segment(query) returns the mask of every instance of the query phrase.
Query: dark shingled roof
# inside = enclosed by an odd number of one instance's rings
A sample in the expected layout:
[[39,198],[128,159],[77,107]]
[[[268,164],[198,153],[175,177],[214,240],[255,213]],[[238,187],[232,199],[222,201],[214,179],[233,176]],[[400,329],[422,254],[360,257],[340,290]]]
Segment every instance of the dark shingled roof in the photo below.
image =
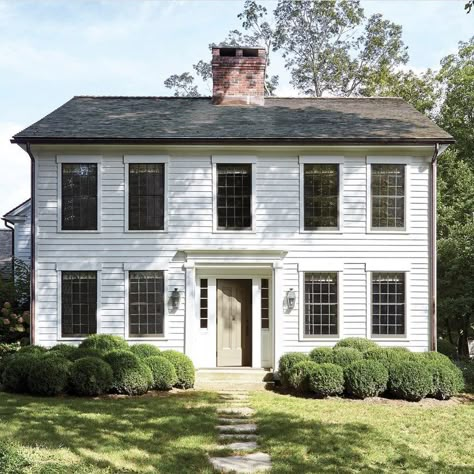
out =
[[14,136],[13,141],[17,143],[81,143],[85,142],[106,143],[177,143],[181,144],[230,143],[242,144],[251,143],[283,144],[288,143],[314,144],[373,143],[414,144],[453,143],[452,137],[427,118],[401,99],[395,98],[266,98],[264,106],[213,106],[209,98],[139,97],[101,97],[79,96],[72,99],[39,121]]

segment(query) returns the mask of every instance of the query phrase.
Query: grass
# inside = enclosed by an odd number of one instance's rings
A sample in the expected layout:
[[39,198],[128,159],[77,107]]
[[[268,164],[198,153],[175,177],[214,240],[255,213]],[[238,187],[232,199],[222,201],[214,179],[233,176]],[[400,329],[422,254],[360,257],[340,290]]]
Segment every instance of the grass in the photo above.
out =
[[257,421],[262,449],[271,455],[275,473],[389,473],[407,472],[414,473],[474,473],[474,439],[471,434],[474,421],[474,403],[458,404],[452,402],[423,405],[412,403],[380,403],[342,399],[315,400],[268,392],[253,394],[252,405],[257,411]]
[[29,468],[14,472],[41,474],[96,473],[201,473],[212,472],[207,461],[207,451],[213,448],[217,440],[215,431],[216,419],[215,406],[217,395],[203,392],[183,392],[159,397],[148,397],[115,399],[45,398],[0,393],[0,442],[7,441],[17,444],[21,453],[30,463]]

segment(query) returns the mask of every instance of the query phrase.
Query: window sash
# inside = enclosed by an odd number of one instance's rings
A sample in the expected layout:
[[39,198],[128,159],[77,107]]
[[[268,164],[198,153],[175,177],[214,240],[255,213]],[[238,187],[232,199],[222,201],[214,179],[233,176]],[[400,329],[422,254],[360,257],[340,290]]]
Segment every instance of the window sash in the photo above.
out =
[[164,287],[164,271],[129,271],[129,335],[135,337],[158,336],[160,337],[164,335],[164,314],[165,310]]
[[165,165],[162,163],[153,163],[135,164],[129,163],[129,169],[128,198],[129,198],[128,221],[129,230],[164,230],[165,198]]
[[200,329],[208,329],[208,279],[201,279],[200,282]]
[[62,337],[83,337],[97,332],[97,272],[91,272],[81,271],[75,272],[63,271],[61,274],[61,329]]
[[261,329],[270,329],[270,306],[269,279],[262,279],[261,282]]
[[61,168],[61,209],[62,213],[61,220],[62,230],[97,230],[98,176],[97,163],[62,163]]

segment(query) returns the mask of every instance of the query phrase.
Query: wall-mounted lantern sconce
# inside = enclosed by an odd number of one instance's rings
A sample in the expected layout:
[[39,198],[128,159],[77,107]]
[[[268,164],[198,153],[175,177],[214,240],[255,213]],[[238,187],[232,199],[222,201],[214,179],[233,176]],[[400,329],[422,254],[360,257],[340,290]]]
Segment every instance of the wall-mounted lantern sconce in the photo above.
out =
[[173,309],[177,309],[179,307],[180,297],[180,293],[178,289],[179,288],[175,288],[172,293],[171,296],[171,304]]
[[294,291],[293,290],[291,287],[287,294],[287,306],[289,310],[293,310],[295,306],[296,300],[296,296]]

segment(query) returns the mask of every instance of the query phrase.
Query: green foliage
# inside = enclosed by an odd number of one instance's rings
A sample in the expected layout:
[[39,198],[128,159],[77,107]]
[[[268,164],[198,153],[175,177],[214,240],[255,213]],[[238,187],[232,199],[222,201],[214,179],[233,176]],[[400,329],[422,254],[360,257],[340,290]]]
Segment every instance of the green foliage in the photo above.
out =
[[341,346],[343,347],[337,347],[333,350],[332,355],[332,363],[340,366],[344,368],[350,365],[356,361],[361,360],[363,357],[362,353],[358,350],[352,347],[347,347]]
[[453,362],[445,355],[438,352],[430,351],[429,352],[413,353],[412,356],[414,358],[424,359],[426,360],[438,362],[449,366],[454,366]]
[[153,377],[153,381],[152,388],[158,390],[169,390],[178,383],[178,380],[174,366],[168,359],[159,355],[155,356],[145,357],[144,362],[151,370]]
[[61,343],[63,344],[58,344],[50,348],[49,352],[57,352],[69,359],[71,357],[77,352],[77,347],[73,345],[67,344],[65,344]]
[[21,347],[19,343],[17,342],[13,342],[15,343],[0,343],[0,359],[5,356],[7,355],[16,353],[20,348]]
[[109,364],[102,360],[96,357],[86,357],[77,360],[72,364],[70,378],[70,384],[72,392],[78,395],[93,396],[99,395],[105,393],[111,389],[113,377],[113,371]]
[[47,350],[47,349],[41,346],[33,345],[26,345],[28,346],[23,346],[18,350],[18,354],[28,354],[30,353],[43,354],[48,351]]
[[427,364],[432,376],[432,387],[429,395],[440,400],[445,400],[462,391],[464,387],[463,375],[460,369],[456,367],[448,358],[448,362],[442,359],[431,358],[427,360]]
[[291,368],[299,362],[303,361],[308,360],[308,356],[306,354],[297,352],[292,352],[284,354],[280,359],[279,362],[279,372],[280,380],[283,386],[289,386],[289,379],[288,379]]
[[365,338],[353,337],[348,337],[350,338],[345,338],[336,343],[335,348],[346,347],[354,348],[361,352],[365,352],[371,349],[380,347],[374,342],[370,340]]
[[180,74],[174,74],[167,78],[164,82],[165,87],[174,90],[174,97],[199,97],[200,95],[197,87],[194,83],[194,76],[187,72]]
[[469,393],[474,393],[474,361],[470,360],[461,360],[456,362],[456,366],[462,371],[466,391],[471,392]]
[[437,348],[438,352],[445,355],[451,359],[455,359],[457,356],[457,350],[456,346],[449,341],[445,339],[438,339],[437,344]]
[[333,349],[329,347],[317,347],[312,350],[309,354],[309,359],[317,363],[332,363],[333,359]]
[[418,401],[427,396],[432,389],[432,376],[427,361],[417,360],[405,360],[392,365],[389,371],[389,380],[388,387],[391,394],[395,397],[412,401]]
[[31,464],[23,454],[19,451],[18,447],[15,446],[5,441],[1,440],[0,443],[0,472],[3,474],[21,474],[26,473]]
[[377,396],[386,390],[389,376],[388,371],[382,364],[374,360],[359,360],[348,366],[344,371],[346,390],[348,394],[360,399]]
[[22,311],[22,312],[14,310],[12,306],[9,302],[5,302],[0,312],[0,339],[4,342],[13,342],[28,338],[29,331],[30,315],[29,311]]
[[180,388],[188,389],[194,387],[195,377],[195,371],[194,366],[190,358],[184,354],[177,351],[171,350],[163,351],[160,355],[164,357],[170,361],[173,365],[175,369],[177,377],[177,381],[176,386]]
[[304,360],[297,363],[290,368],[288,375],[288,384],[291,388],[300,392],[304,393],[309,391],[309,375],[314,368],[318,364],[312,360]]
[[155,346],[151,344],[135,344],[130,346],[129,350],[135,354],[135,355],[141,359],[148,358],[146,357],[156,356],[160,354],[161,353],[160,349]]
[[324,397],[342,394],[344,387],[344,376],[342,367],[329,363],[325,363],[321,364],[314,364],[309,368],[307,377],[309,389],[318,397]]
[[75,350],[70,352],[67,356],[68,359],[73,362],[77,360],[82,358],[89,357],[102,358],[104,355],[104,353],[94,348],[88,348],[76,347]]
[[105,334],[94,334],[87,337],[79,346],[79,348],[84,349],[95,349],[103,353],[116,350],[129,350],[129,347],[127,343],[122,337],[118,336],[111,335]]
[[57,354],[50,355],[45,354],[35,358],[31,366],[28,378],[28,388],[31,393],[35,394],[51,396],[56,395],[65,391],[68,384],[71,367],[71,362],[61,355]]
[[384,366],[388,370],[390,370],[390,367],[395,363],[405,360],[410,360],[411,356],[410,352],[401,348],[386,348],[379,347],[368,350],[364,354],[364,359],[370,360],[378,362]]
[[4,369],[2,378],[4,389],[11,392],[18,393],[23,393],[28,391],[28,379],[31,368],[34,362],[41,355],[37,352],[33,351],[29,353],[18,353],[10,357]]
[[150,368],[139,359],[136,355],[129,351],[123,350],[113,350],[105,355],[105,361],[111,366],[113,373],[113,378],[111,388],[114,392],[121,394],[134,395],[140,395],[146,393],[152,385],[153,381],[153,377]]

